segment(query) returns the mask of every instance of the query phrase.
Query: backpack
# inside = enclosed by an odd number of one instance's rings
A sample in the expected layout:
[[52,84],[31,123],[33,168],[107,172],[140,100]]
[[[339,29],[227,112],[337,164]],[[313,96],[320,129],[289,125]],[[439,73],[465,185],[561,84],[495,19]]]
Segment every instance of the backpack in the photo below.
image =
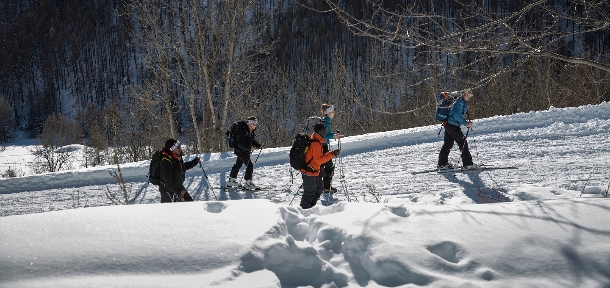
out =
[[226,138],[226,143],[227,147],[232,148],[236,148],[237,143],[236,140],[237,134],[240,129],[245,125],[245,121],[237,121],[239,122],[235,122],[231,125],[230,129],[225,132]]
[[439,94],[437,100],[437,104],[435,118],[438,121],[444,122],[448,120],[448,116],[449,112],[453,107],[456,101],[460,98],[458,92],[453,92],[449,93],[444,91]]
[[314,126],[319,123],[323,123],[323,119],[322,117],[314,116],[310,116],[306,121],[303,129],[303,133],[310,135],[314,133]]
[[155,185],[159,185],[161,182],[161,174],[160,163],[162,160],[162,155],[161,151],[158,151],[153,154],[149,167],[149,169],[148,178],[149,182]]
[[308,134],[304,133],[298,133],[295,138],[289,154],[291,167],[297,170],[304,169],[311,172],[315,171],[305,160],[306,153],[312,140]]

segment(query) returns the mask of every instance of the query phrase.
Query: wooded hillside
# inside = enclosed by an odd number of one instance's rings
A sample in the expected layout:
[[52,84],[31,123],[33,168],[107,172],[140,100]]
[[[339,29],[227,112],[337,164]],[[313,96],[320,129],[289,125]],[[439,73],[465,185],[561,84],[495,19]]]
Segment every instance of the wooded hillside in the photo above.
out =
[[179,138],[198,152],[226,150],[223,142],[224,132],[232,122],[253,115],[259,118],[258,134],[267,147],[288,145],[307,117],[319,113],[321,103],[332,103],[339,109],[333,127],[351,135],[432,124],[436,97],[440,91],[471,89],[474,93],[470,114],[473,119],[501,114],[596,103],[610,100],[610,4],[606,1],[453,1],[311,0],[307,1],[249,0],[183,0],[169,1],[147,0],[15,0],[0,2],[0,94],[2,111],[14,111],[0,126],[16,127],[32,136],[42,135],[44,124],[63,115],[82,131],[83,143],[100,150],[121,147],[130,160],[148,159],[152,147],[159,147],[167,137]]

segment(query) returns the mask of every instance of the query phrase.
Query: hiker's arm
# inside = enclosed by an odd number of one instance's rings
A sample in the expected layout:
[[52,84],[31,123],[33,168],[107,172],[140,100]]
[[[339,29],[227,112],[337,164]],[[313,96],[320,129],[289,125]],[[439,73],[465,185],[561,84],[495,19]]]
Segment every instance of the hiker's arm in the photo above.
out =
[[255,139],[253,139],[252,143],[254,147],[259,148],[257,149],[261,149],[263,146],[262,144]]
[[453,108],[456,113],[454,113],[454,119],[462,125],[465,126],[469,123],[468,122],[465,118],[465,105],[463,100],[462,100],[455,102],[454,108]]
[[197,157],[193,159],[192,160],[185,163],[185,166],[186,170],[190,169],[194,167],[200,162],[200,158],[198,157]]

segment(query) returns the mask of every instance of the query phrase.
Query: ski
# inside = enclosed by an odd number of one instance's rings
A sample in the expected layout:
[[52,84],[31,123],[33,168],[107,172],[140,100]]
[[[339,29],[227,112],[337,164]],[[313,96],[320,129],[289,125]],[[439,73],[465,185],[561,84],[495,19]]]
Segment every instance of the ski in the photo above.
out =
[[518,167],[516,166],[506,166],[486,165],[482,165],[474,169],[463,169],[463,167],[459,167],[455,169],[429,169],[417,171],[413,171],[410,173],[414,175],[421,174],[430,173],[434,172],[442,174],[445,173],[453,173],[462,172],[479,171],[490,170],[511,169],[518,169]]
[[242,186],[234,187],[221,186],[219,187],[214,187],[211,189],[219,189],[225,191],[238,191],[249,192],[268,191],[284,191],[273,187],[260,187],[257,189],[246,189],[246,188]]

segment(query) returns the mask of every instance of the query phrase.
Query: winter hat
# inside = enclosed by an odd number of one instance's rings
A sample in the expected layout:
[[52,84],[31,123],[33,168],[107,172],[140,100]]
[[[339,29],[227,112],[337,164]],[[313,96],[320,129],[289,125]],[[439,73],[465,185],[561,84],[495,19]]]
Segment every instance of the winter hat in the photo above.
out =
[[[326,128],[324,124],[323,123],[319,123],[314,126],[314,131],[322,136],[324,136],[326,133]],[[323,131],[325,133],[319,133]]]
[[333,110],[334,112],[334,105],[331,105],[327,107],[325,111],[325,115],[326,115],[332,112]]
[[169,138],[165,143],[164,148],[167,150],[172,151],[178,148],[180,148],[180,144],[181,144],[178,140]]

